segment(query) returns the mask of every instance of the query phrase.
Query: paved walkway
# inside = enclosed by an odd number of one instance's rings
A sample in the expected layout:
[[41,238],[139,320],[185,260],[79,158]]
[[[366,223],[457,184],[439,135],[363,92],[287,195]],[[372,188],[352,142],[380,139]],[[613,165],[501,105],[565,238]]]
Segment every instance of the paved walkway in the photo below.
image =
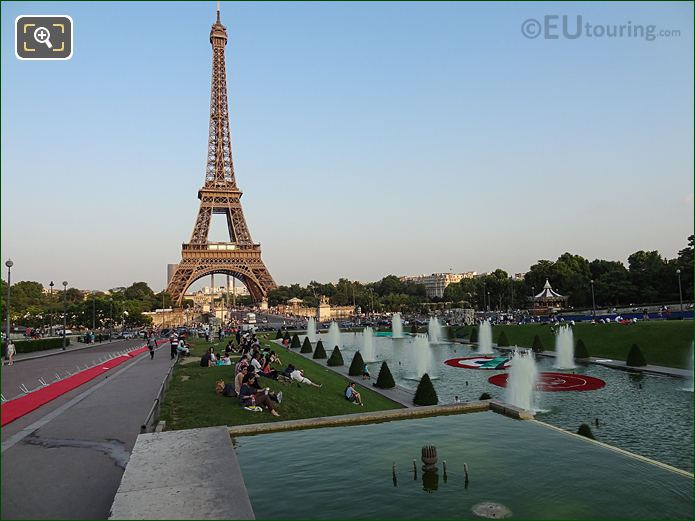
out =
[[[133,449],[131,457],[115,497],[111,510],[111,519],[255,519],[254,514],[238,461],[226,426],[220,426],[140,435]],[[256,471],[272,474],[272,469],[256,469]],[[267,500],[272,500],[272,490]]]
[[140,428],[152,405],[161,383],[171,366],[168,343],[157,350],[154,361],[146,353],[127,363],[113,373],[98,378],[45,405],[2,429],[2,492],[1,515],[2,519],[106,519]]
[[[603,357],[592,357],[585,359],[581,359],[598,365],[602,365],[610,368],[634,372],[641,372],[657,374],[667,376],[682,378],[693,378],[693,371],[689,370],[648,364],[644,366],[628,366],[625,361],[611,359]],[[544,351],[539,355],[552,358],[556,357],[555,351]],[[511,351],[515,347],[496,347],[501,351]],[[527,350],[530,348],[519,348]]]

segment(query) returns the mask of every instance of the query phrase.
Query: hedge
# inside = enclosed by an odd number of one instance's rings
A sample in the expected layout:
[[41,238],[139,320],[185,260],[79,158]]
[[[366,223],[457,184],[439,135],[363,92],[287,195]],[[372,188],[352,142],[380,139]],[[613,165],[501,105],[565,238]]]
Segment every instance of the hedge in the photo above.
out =
[[321,340],[319,340],[314,351],[313,357],[311,358],[316,359],[326,359],[327,357],[323,344]]
[[335,346],[333,351],[330,357],[327,361],[327,366],[343,366],[344,364],[343,358],[338,346]]
[[394,388],[396,384],[388,366],[385,360],[384,361],[379,372],[377,380],[374,386],[384,389]]
[[417,387],[413,401],[414,404],[423,406],[432,405],[437,405],[438,401],[438,397],[428,374],[426,372],[422,377]]
[[305,338],[300,351],[302,353],[312,353],[313,350],[310,342],[307,336]]
[[[58,348],[62,348],[63,344],[63,337],[58,338],[50,338],[33,340],[19,341],[14,341],[17,353],[26,353]],[[66,339],[66,345],[70,346],[71,340],[68,336]]]
[[348,374],[351,376],[362,376],[364,372],[365,364],[362,356],[358,350],[354,355],[351,364],[349,368]]

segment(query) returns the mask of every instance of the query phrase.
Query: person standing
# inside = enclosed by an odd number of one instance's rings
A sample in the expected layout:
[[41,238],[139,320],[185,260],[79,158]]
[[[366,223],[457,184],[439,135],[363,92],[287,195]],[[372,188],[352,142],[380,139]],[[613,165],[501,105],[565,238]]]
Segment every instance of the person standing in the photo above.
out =
[[7,357],[9,362],[8,363],[9,366],[13,365],[13,357],[16,352],[15,344],[10,340],[9,339],[7,346]]
[[150,333],[147,343],[148,348],[150,353],[151,360],[155,359],[154,358],[155,351],[156,345],[156,341],[155,337],[153,333]]
[[171,360],[173,360],[177,357],[178,351],[178,347],[179,343],[178,336],[175,334],[171,336],[170,343],[170,352]]

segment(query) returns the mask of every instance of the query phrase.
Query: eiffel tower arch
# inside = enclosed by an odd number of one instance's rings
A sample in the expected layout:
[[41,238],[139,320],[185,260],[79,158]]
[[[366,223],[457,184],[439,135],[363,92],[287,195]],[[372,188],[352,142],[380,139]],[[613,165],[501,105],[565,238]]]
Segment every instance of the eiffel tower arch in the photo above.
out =
[[[182,257],[169,283],[167,290],[176,306],[181,306],[185,292],[195,281],[208,275],[223,274],[235,277],[244,284],[255,301],[261,301],[276,285],[261,257],[261,246],[253,241],[245,220],[241,203],[242,192],[237,188],[233,164],[229,120],[224,49],[227,43],[226,27],[221,24],[219,6],[217,18],[210,31],[210,41],[213,52],[208,150],[204,185],[198,192],[200,206],[190,241],[182,245]],[[225,214],[229,236],[229,242],[209,242],[208,237],[212,214]]]

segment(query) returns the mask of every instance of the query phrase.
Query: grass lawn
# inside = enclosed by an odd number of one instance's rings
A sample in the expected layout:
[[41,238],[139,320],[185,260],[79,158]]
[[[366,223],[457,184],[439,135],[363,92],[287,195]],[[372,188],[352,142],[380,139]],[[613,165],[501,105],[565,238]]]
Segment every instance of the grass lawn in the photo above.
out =
[[276,333],[258,335],[262,345],[271,345],[282,360],[283,366],[274,368],[282,370],[289,362],[304,370],[306,378],[323,385],[321,389],[299,383],[283,384],[261,377],[260,384],[270,388],[272,392],[283,391],[283,402],[277,407],[281,417],[275,417],[266,411],[259,413],[243,410],[236,398],[218,396],[215,392],[215,384],[218,379],[233,384],[235,367],[231,366],[203,368],[197,361],[207,348],[212,346],[216,352],[223,351],[227,341],[206,343],[203,339],[192,339],[192,364],[177,364],[162,405],[159,420],[166,420],[166,430],[174,430],[223,425],[239,425],[347,414],[401,408],[402,406],[384,397],[367,387],[357,386],[362,395],[365,406],[361,407],[344,400],[343,393],[348,381],[343,377],[322,366],[272,343]]
[[[580,323],[574,326],[574,338],[583,340],[591,356],[625,360],[632,344],[637,343],[649,364],[680,368],[688,368],[690,363],[693,338],[693,321],[684,320],[682,321],[663,321],[641,322],[629,325]],[[525,325],[509,325],[493,326],[493,342],[495,342],[503,329],[511,344],[531,348],[534,336],[539,335],[545,350],[553,350],[555,341],[549,325],[527,324]],[[471,326],[464,328],[467,338],[470,333]]]

